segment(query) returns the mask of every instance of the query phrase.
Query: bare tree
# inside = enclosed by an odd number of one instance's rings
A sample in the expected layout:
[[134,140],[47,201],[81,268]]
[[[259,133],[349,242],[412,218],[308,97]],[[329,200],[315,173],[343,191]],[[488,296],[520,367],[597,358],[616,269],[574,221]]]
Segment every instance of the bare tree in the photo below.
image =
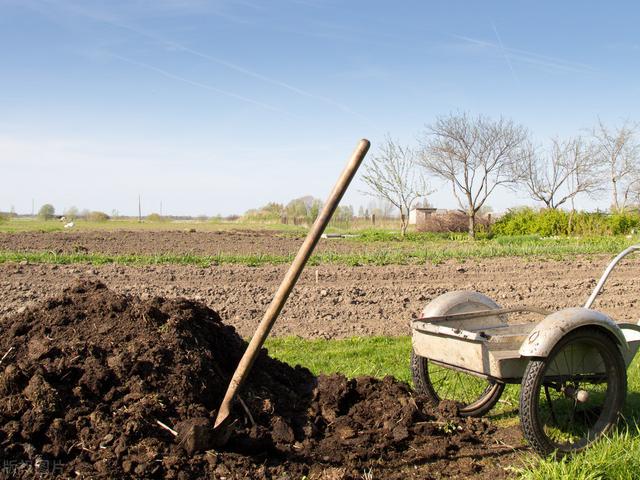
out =
[[374,215],[380,219],[384,219],[391,218],[396,207],[392,204],[385,198],[376,197],[375,200],[368,202],[367,209],[369,213]]
[[461,209],[468,216],[468,230],[470,238],[475,238],[476,220],[479,211],[498,186],[514,186],[521,177],[522,171],[522,163],[526,157],[524,147],[528,137],[528,131],[523,127],[503,118],[496,121],[482,116],[472,118],[466,114],[452,114],[437,118],[435,122],[426,128],[420,162],[426,170],[450,183],[453,193]]
[[602,183],[597,159],[591,146],[585,143],[582,138],[579,137],[563,141],[553,138],[551,149],[546,155],[530,146],[527,150],[524,164],[523,181],[532,199],[543,202],[547,208],[555,209],[582,193],[592,195],[600,190]]
[[401,146],[398,142],[387,136],[379,151],[367,165],[363,177],[364,182],[369,186],[372,192],[365,192],[390,202],[399,210],[401,222],[401,232],[404,237],[408,226],[409,213],[412,207],[417,200],[430,194],[427,183],[419,171],[415,167],[416,153],[408,147]]
[[598,161],[607,169],[612,188],[612,209],[618,212],[624,211],[630,196],[640,188],[640,145],[637,139],[638,127],[626,120],[620,128],[610,129],[599,120],[598,124],[593,130],[593,135],[597,149],[596,153]]

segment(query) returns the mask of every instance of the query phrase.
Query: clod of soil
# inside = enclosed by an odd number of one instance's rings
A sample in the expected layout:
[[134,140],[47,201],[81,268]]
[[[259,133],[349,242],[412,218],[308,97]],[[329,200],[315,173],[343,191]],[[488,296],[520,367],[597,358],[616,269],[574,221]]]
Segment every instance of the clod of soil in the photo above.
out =
[[63,295],[3,320],[0,327],[0,410],[0,478],[33,478],[38,475],[65,478],[303,478],[359,478],[370,474],[377,478],[465,476],[482,470],[481,455],[488,453],[493,428],[484,420],[460,419],[453,404],[434,409],[405,384],[388,377],[381,380],[368,377],[348,379],[341,375],[314,377],[306,368],[288,366],[262,352],[234,410],[235,427],[225,448],[212,451],[209,431],[231,375],[247,345],[233,328],[224,324],[216,312],[199,303],[182,299],[168,300],[157,298],[146,301],[112,292],[101,282],[88,282],[65,289]]

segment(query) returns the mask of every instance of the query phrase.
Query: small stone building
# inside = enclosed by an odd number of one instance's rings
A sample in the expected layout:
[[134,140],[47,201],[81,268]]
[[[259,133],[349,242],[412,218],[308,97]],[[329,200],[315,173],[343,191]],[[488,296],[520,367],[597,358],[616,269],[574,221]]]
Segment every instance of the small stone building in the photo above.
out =
[[418,207],[420,208],[415,208],[410,211],[409,218],[409,225],[415,225],[418,227],[422,225],[426,222],[427,217],[433,214],[438,209],[427,207]]

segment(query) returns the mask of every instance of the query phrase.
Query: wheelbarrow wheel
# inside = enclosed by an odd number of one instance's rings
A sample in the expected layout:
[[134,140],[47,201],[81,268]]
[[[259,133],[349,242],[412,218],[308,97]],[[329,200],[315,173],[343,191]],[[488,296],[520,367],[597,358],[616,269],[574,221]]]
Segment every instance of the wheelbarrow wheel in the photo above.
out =
[[543,456],[555,453],[558,457],[581,450],[615,426],[626,396],[627,382],[625,361],[614,339],[602,330],[586,327],[569,333],[557,343],[547,358],[532,360],[528,363],[523,377],[520,398],[521,423],[524,435],[532,447]]
[[[504,389],[504,384],[441,366],[429,358],[420,356],[412,350],[411,361],[411,367],[414,387],[417,392],[426,396],[435,405],[444,400],[451,400],[458,403],[460,414],[464,416],[481,416],[487,413],[498,401]],[[477,292],[465,291],[454,291],[441,295],[427,305],[423,311],[423,317],[438,316],[487,310],[495,310],[501,308],[498,304],[488,297]]]
[[474,417],[481,416],[489,412],[498,401],[504,389],[504,384],[482,378],[456,370],[438,365],[426,358],[411,352],[411,366],[414,388],[417,393],[425,395],[434,406],[443,400],[452,400],[458,404],[460,415]]

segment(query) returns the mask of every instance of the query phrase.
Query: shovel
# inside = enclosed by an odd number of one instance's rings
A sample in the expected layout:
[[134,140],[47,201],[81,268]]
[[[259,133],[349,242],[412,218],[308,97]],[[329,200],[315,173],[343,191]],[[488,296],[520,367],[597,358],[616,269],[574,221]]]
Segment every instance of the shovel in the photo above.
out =
[[246,379],[269,333],[322,234],[364,158],[370,146],[370,142],[363,138],[356,148],[309,232],[268,307],[234,373],[215,419],[213,434],[213,443],[219,446],[224,445],[229,437],[231,428],[227,428],[231,419],[231,409],[234,398]]

